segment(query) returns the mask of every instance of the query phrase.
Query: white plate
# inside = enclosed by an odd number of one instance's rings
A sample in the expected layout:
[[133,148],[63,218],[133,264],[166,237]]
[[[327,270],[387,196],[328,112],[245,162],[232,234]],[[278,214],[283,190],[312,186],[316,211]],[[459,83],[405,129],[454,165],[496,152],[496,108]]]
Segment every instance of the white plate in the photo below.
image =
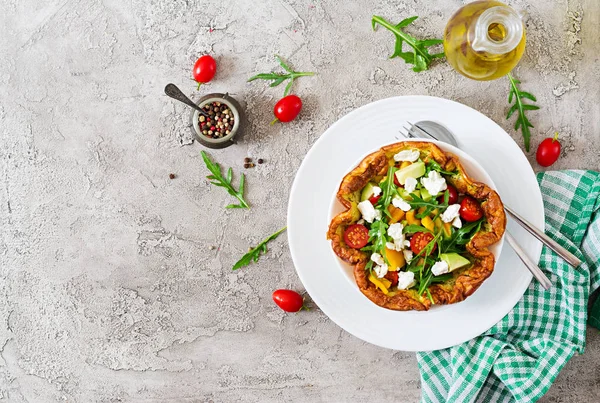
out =
[[[343,329],[367,342],[387,348],[409,351],[427,351],[449,347],[466,341],[486,331],[511,310],[521,297],[531,280],[531,275],[510,247],[503,248],[493,273],[474,294],[461,303],[436,308],[426,312],[401,312],[384,309],[370,302],[344,274],[326,236],[331,214],[332,198],[345,174],[368,153],[390,143],[404,140],[398,130],[407,121],[433,120],[447,126],[457,137],[460,148],[480,163],[493,180],[504,202],[539,228],[544,228],[544,221],[542,197],[532,168],[516,143],[494,122],[480,113],[464,105],[440,98],[421,96],[406,96],[386,99],[363,106],[340,119],[323,134],[307,154],[298,171],[291,190],[288,211],[288,236],[291,254],[298,274],[308,293],[321,310]],[[534,261],[538,261],[543,245],[510,221],[508,229]]]

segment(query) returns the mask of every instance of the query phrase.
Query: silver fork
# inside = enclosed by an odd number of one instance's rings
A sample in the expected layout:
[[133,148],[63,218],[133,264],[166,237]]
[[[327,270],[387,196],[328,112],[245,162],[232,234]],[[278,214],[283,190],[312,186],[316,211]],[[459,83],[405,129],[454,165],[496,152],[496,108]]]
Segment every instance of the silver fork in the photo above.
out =
[[[551,286],[551,282],[549,279],[537,265],[528,257],[523,249],[518,244],[515,238],[506,230],[505,236],[509,244],[521,260],[532,274],[538,281],[544,289],[548,290]],[[409,138],[430,138],[439,141],[446,142],[455,146],[459,147],[452,133],[439,124],[438,126],[445,130],[443,131],[437,128],[436,137],[417,125],[408,122],[411,126],[410,128],[402,127],[407,132],[399,131],[403,136]],[[522,222],[529,224],[522,217],[518,217],[522,219],[516,221],[523,226]],[[416,136],[412,131],[417,131],[421,136]],[[573,254],[572,257],[578,260]],[[532,234],[537,237],[537,234]]]

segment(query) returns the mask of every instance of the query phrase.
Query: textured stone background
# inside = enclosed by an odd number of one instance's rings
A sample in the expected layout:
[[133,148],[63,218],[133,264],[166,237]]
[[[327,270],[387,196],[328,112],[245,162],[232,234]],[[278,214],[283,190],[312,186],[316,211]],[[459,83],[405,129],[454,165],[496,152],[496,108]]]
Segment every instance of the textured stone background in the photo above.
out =
[[[3,226],[0,242],[0,400],[13,402],[170,401],[174,402],[337,401],[417,401],[421,393],[415,355],[373,347],[342,331],[317,309],[292,316],[284,314],[271,302],[271,291],[284,286],[302,290],[289,255],[285,235],[279,238],[259,264],[233,273],[229,268],[249,246],[284,225],[289,187],[305,153],[328,126],[352,109],[378,99],[401,94],[427,94],[453,99],[479,109],[504,127],[521,144],[520,136],[505,119],[507,80],[482,83],[468,81],[440,63],[429,72],[414,74],[400,60],[388,60],[394,37],[384,30],[371,32],[370,16],[377,13],[393,21],[412,15],[422,16],[410,31],[421,36],[440,36],[447,19],[462,0],[301,1],[86,0],[2,0],[0,18],[0,121],[1,145],[0,218]],[[600,168],[600,76],[598,67],[600,10],[597,0],[516,0],[509,3],[527,12],[528,45],[525,57],[516,72],[526,89],[536,94],[542,111],[529,113],[534,126],[532,145],[559,129],[565,150],[556,168]],[[249,122],[246,137],[238,146],[211,153],[217,160],[240,171],[244,156],[263,157],[268,163],[248,171],[248,198],[253,206],[252,212],[224,210],[231,198],[205,181],[206,172],[187,127],[188,109],[162,95],[165,84],[172,81],[197,98],[190,72],[194,60],[202,53],[217,55],[218,75],[202,92],[228,91],[245,104]],[[600,334],[590,328],[586,354],[571,361],[543,401],[600,402]],[[298,69],[318,71],[318,76],[299,80],[294,89],[306,100],[301,119],[289,124],[269,126],[272,106],[283,90],[245,81],[252,73],[273,70],[276,52]]]

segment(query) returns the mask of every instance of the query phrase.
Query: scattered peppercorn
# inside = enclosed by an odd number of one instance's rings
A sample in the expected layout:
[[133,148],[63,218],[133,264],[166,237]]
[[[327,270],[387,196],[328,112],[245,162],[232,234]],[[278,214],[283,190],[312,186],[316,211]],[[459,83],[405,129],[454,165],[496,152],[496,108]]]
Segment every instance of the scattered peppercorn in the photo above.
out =
[[257,160],[258,164],[263,164],[264,162],[265,161],[261,158]]
[[169,177],[171,180],[176,178],[176,175],[173,173],[171,173],[170,172]]
[[244,159],[245,164],[246,163],[250,163],[252,161],[251,158],[247,157]]
[[247,168],[245,169],[250,168],[250,164],[249,163],[245,163],[244,166],[244,168]]

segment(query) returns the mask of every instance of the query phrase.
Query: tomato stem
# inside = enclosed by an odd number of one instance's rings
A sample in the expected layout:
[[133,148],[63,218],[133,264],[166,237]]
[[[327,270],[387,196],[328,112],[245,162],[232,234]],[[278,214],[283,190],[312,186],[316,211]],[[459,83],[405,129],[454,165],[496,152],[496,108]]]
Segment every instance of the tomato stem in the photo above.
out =
[[270,122],[270,125],[273,125],[280,120],[278,118],[277,119],[276,117],[274,120]]
[[198,90],[201,88],[199,87],[203,84],[200,82],[198,82],[197,89]]
[[554,142],[558,140],[559,133],[557,132],[559,131],[556,131],[554,136],[552,140],[552,142]]

